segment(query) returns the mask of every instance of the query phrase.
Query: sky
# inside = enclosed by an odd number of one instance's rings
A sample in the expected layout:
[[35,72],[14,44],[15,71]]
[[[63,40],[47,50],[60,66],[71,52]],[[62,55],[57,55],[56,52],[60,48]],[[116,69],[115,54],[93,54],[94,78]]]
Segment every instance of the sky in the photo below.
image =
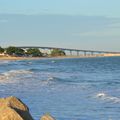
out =
[[120,51],[120,46],[119,48],[120,40],[120,15],[119,13],[120,9],[119,4],[120,6],[120,0],[0,0],[0,46],[27,46],[32,46],[30,45],[38,46],[46,46],[57,47],[74,48],[81,49],[98,50]]

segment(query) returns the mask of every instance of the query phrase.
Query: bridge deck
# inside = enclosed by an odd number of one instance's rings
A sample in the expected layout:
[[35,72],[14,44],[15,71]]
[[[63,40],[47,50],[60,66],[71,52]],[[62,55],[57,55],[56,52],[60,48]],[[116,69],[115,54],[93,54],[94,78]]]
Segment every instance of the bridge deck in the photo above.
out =
[[54,49],[59,49],[65,51],[72,51],[81,52],[85,52],[98,53],[102,53],[115,54],[120,54],[120,52],[116,52],[106,51],[101,51],[89,50],[85,50],[75,49],[63,48],[53,47],[49,47],[35,46],[18,46],[18,48],[28,49],[29,48],[33,48],[46,49],[51,49],[49,50]]

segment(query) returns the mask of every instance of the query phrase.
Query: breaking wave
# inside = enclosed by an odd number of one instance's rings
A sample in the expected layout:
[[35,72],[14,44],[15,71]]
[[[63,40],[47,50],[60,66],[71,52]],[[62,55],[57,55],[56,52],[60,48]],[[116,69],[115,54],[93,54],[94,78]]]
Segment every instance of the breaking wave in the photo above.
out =
[[75,82],[73,80],[65,79],[66,78],[54,77],[50,77],[49,76],[48,81],[50,81],[58,83],[62,83],[60,84],[64,83],[62,84],[66,83],[70,83]]
[[102,93],[98,93],[96,96],[96,98],[100,98],[99,99],[107,101],[107,102],[120,103],[120,98],[108,95],[109,94]]
[[17,76],[21,76],[27,74],[31,74],[32,72],[28,70],[11,70],[7,72],[5,72],[0,74],[0,82],[6,82],[6,81],[11,79],[12,78],[16,77]]
[[56,77],[49,77],[45,80],[43,80],[41,81],[45,84],[53,84],[58,83],[56,82],[60,80],[60,79]]
[[11,61],[9,61],[5,60],[7,61],[2,61],[1,59],[0,64],[0,65],[7,64]]
[[53,85],[60,84],[58,85],[63,84],[66,82],[68,82],[64,80],[64,79],[56,77],[48,77],[48,78],[41,81],[43,84],[48,85]]

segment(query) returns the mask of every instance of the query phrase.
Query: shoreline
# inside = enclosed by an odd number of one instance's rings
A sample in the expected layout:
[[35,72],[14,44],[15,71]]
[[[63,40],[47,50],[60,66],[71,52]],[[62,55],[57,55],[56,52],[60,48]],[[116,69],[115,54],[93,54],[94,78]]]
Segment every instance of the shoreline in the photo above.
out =
[[72,55],[74,56],[67,55],[69,56],[63,56],[49,57],[19,57],[5,56],[0,56],[0,60],[33,60],[46,59],[60,59],[73,58],[91,58],[104,57],[117,57],[118,56],[119,58],[120,54],[105,54],[103,55],[88,55],[84,56],[82,55],[78,56]]

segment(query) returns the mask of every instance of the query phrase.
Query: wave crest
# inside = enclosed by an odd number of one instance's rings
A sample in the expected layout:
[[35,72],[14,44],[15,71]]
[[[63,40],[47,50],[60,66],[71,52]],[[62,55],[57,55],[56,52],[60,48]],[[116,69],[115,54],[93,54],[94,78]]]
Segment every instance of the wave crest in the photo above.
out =
[[6,81],[11,79],[19,75],[22,76],[20,75],[31,74],[32,72],[28,70],[11,70],[7,72],[5,72],[0,74],[0,82],[6,82]]
[[11,61],[9,61],[5,60],[7,61],[2,61],[1,59],[0,64],[0,65],[7,64]]
[[42,83],[45,85],[55,85],[60,83],[60,84],[64,83],[64,79],[63,79],[56,77],[52,77],[50,76],[46,79],[42,80]]
[[102,100],[106,100],[108,102],[120,103],[120,98],[112,96],[108,96],[110,95],[103,93],[99,93],[95,96],[98,98]]

